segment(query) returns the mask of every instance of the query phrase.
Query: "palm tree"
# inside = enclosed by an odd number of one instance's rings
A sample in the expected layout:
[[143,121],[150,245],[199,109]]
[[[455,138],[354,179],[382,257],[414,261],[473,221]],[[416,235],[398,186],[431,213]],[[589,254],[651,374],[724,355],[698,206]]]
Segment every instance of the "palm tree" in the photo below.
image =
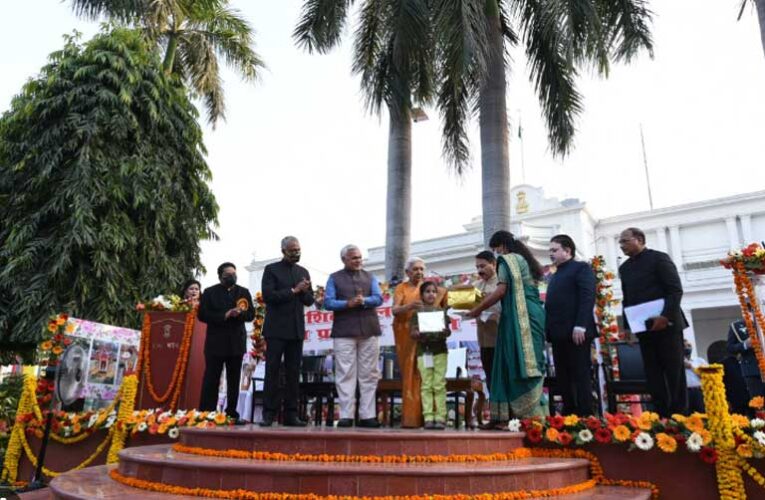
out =
[[[384,105],[387,109],[389,118],[388,173],[386,209],[386,278],[402,277],[409,250],[411,230],[412,111],[415,106],[428,104],[433,97],[433,47],[429,5],[427,0],[365,0],[360,7],[358,25],[354,33],[353,73],[361,76],[361,86],[367,109],[374,114],[380,114]],[[326,53],[340,43],[342,31],[348,19],[352,0],[306,0],[294,35],[298,44],[310,52]]]
[[760,30],[761,42],[763,46],[763,50],[765,51],[765,0],[742,0],[741,7],[739,12],[738,19],[740,20],[744,12],[745,7],[750,1],[755,7],[757,12]]
[[248,22],[242,18],[237,10],[230,7],[228,0],[72,0],[75,12],[89,18],[107,17],[113,20],[143,29],[146,35],[164,51],[163,64],[165,71],[178,75],[187,85],[195,95],[204,101],[209,123],[215,126],[218,120],[225,119],[225,103],[219,64],[219,58],[233,68],[247,81],[255,81],[264,67],[263,61],[253,49],[253,31]]
[[[652,52],[652,42],[648,26],[651,15],[643,0],[573,0],[565,2],[553,0],[478,0],[485,15],[483,36],[477,36],[475,26],[470,26],[458,17],[440,13],[436,30],[441,40],[473,40],[476,46],[469,64],[460,63],[460,69],[443,72],[448,86],[449,78],[468,83],[466,94],[453,94],[439,101],[440,110],[448,116],[453,109],[468,109],[472,99],[477,99],[480,129],[482,178],[483,230],[486,244],[494,231],[509,228],[510,222],[508,121],[506,96],[507,74],[511,60],[506,55],[507,49],[522,43],[530,68],[530,77],[535,87],[548,129],[548,139],[554,155],[565,156],[573,145],[576,117],[582,110],[581,97],[574,84],[580,67],[593,64],[601,75],[607,75],[611,61],[630,61],[642,48]],[[467,148],[467,143],[456,139],[463,136],[465,124],[461,122],[444,122],[444,137],[456,147]],[[469,113],[456,116],[469,119]],[[451,0],[442,0],[441,4],[449,4]]]

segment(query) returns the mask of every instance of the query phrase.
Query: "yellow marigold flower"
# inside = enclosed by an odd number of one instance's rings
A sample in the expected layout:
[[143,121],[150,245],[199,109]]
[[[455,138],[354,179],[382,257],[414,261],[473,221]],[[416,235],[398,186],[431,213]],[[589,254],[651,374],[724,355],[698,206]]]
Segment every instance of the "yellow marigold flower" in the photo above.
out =
[[747,444],[743,443],[736,448],[736,450],[737,454],[742,457],[745,458],[750,458],[753,456],[753,452],[751,446]]
[[564,425],[569,426],[574,426],[578,424],[579,422],[579,417],[576,415],[569,415],[564,417]]
[[195,425],[195,427],[200,428],[206,428],[206,422],[202,421]]
[[667,453],[672,453],[676,451],[677,447],[677,441],[671,436],[665,433],[657,433],[656,438],[658,447],[663,451]]
[[756,409],[762,409],[765,405],[765,398],[762,396],[757,396],[753,398],[752,398],[749,403],[749,407]]
[[641,418],[645,418],[652,422],[656,422],[660,420],[660,416],[656,413],[654,412],[646,411],[641,414]]
[[617,425],[613,430],[613,435],[616,440],[620,442],[623,442],[631,438],[631,432],[629,428],[624,425]]
[[683,415],[679,414],[673,414],[672,416],[671,414],[671,419],[679,423],[684,423],[686,419],[687,418]]
[[58,316],[55,321],[56,325],[60,326],[65,324],[66,323],[66,319],[64,317],[60,316]]
[[218,413],[214,418],[214,422],[219,425],[225,424],[226,420],[226,415],[223,413]]
[[750,424],[748,418],[744,416],[737,414],[732,414],[731,417],[733,424],[741,429],[748,428]]
[[58,327],[56,323],[54,322],[49,322],[49,323],[47,328],[49,332],[54,333],[58,330]]
[[65,329],[67,333],[72,333],[75,329],[75,324],[70,322],[66,324],[66,329]]
[[704,423],[699,414],[695,413],[687,418],[684,423],[687,429],[692,432],[696,432],[700,434],[703,429],[704,431]]
[[43,342],[40,346],[40,348],[46,351],[50,350],[53,346],[52,342],[48,340],[48,341]]

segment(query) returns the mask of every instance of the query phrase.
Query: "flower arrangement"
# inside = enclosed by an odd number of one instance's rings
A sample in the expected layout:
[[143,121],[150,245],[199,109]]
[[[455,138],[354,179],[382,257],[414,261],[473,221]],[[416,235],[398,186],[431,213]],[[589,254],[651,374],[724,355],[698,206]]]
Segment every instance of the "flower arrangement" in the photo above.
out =
[[592,258],[590,263],[596,278],[595,300],[595,312],[600,341],[601,345],[611,342],[621,340],[617,320],[617,316],[614,310],[614,306],[620,302],[614,298],[612,287],[614,278],[614,273],[606,269],[605,260],[602,256],[598,255]]
[[149,311],[182,312],[190,312],[194,309],[194,305],[186,301],[179,296],[174,294],[168,295],[160,295],[148,301],[140,302],[136,304],[136,310],[140,312]]
[[[543,418],[512,420],[509,425],[511,429],[525,432],[527,441],[532,445],[546,443],[562,446],[582,446],[596,443],[622,445],[631,450],[649,451],[656,448],[666,453],[674,453],[682,451],[697,453],[702,461],[713,464],[717,461],[719,443],[715,443],[706,414],[695,413],[689,416],[675,415],[668,419],[662,419],[654,412],[644,412],[638,417],[623,413],[612,414],[606,413],[603,418],[593,416],[585,417],[556,415]],[[740,415],[732,415],[731,419],[735,428],[744,435],[765,446],[765,419],[758,417],[752,420]],[[765,455],[753,449],[750,456],[762,459]],[[739,450],[743,456],[750,454],[750,450],[745,447]]]
[[739,250],[729,252],[726,258],[721,260],[721,264],[727,269],[736,269],[737,264],[741,263],[744,269],[758,274],[765,274],[765,247],[760,243],[752,243],[747,246]]
[[[69,315],[63,313],[51,316],[43,332],[43,336],[38,346],[38,362],[41,367],[53,367],[57,366],[59,362],[59,358],[67,347],[72,343],[72,339],[66,335],[74,332],[75,326],[69,319]],[[54,382],[41,377],[38,382],[37,395],[39,405],[44,405],[50,402],[53,397]]]
[[[747,266],[745,260],[736,260],[732,265],[735,287],[746,328],[750,333],[751,345],[761,374],[765,374],[765,355],[762,344],[754,333],[757,332],[755,320],[760,329],[765,330],[765,318],[754,288],[752,281],[747,271]],[[750,306],[755,318],[749,313]]]
[[252,349],[250,352],[251,357],[257,362],[265,359],[266,341],[262,334],[266,311],[266,306],[262,294],[262,292],[258,291],[255,296],[253,301],[254,307],[254,311],[253,330],[250,336],[252,343]]

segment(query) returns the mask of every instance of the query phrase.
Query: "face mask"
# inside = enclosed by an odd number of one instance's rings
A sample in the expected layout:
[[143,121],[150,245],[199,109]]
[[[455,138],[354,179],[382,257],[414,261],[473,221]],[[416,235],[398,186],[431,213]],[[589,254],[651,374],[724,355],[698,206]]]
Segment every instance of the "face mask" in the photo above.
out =
[[221,279],[221,283],[226,287],[229,288],[236,284],[237,280],[236,274],[231,276],[226,276]]
[[690,356],[692,352],[692,349],[685,349],[684,352],[685,356]]

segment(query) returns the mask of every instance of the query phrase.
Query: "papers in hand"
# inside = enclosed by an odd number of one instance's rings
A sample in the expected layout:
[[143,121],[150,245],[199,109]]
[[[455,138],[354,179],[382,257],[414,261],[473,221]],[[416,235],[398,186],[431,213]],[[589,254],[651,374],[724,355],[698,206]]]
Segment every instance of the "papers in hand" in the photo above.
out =
[[660,316],[664,308],[665,303],[664,299],[658,299],[656,300],[647,302],[624,308],[624,313],[632,333],[641,333],[647,331],[646,326],[646,320]]
[[432,312],[418,312],[417,316],[419,331],[425,333],[442,332],[445,327],[444,313],[441,311],[434,311]]

